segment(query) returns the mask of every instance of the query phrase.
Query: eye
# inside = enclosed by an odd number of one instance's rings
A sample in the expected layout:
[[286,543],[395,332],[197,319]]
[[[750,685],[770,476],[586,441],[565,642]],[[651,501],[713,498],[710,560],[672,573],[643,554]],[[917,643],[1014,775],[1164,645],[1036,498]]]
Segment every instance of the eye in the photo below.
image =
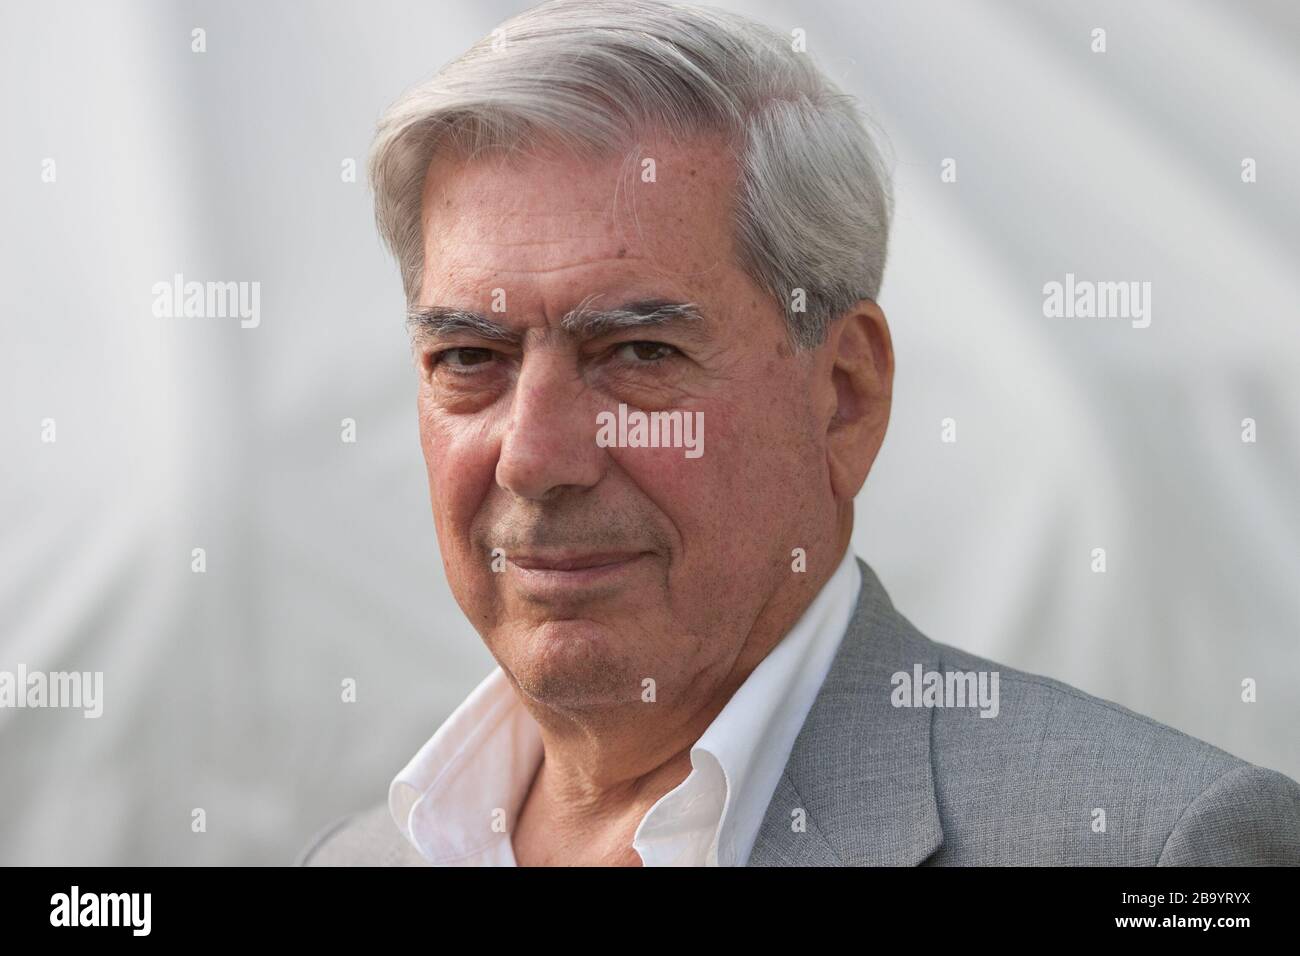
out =
[[675,347],[664,343],[649,341],[632,341],[617,345],[616,350],[618,356],[629,364],[636,365],[652,365],[658,363],[681,353]]
[[463,374],[465,369],[490,363],[493,357],[492,349],[473,347],[453,347],[432,354],[427,361],[431,370],[441,366],[445,366],[456,372]]

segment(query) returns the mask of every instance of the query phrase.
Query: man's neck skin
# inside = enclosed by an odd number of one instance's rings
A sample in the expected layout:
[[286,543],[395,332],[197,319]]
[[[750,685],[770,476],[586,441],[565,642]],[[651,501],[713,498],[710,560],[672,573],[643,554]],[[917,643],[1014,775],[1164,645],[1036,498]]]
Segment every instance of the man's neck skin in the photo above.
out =
[[835,558],[810,572],[802,603],[794,602],[778,611],[775,598],[766,604],[726,677],[701,700],[673,711],[660,712],[658,722],[647,722],[643,710],[623,708],[599,722],[579,721],[527,701],[540,728],[545,755],[516,821],[511,840],[518,865],[640,865],[639,855],[630,847],[639,822],[658,799],[681,783],[691,772],[690,750],[753,670],[790,630],[834,572],[851,540],[852,504],[838,514]]

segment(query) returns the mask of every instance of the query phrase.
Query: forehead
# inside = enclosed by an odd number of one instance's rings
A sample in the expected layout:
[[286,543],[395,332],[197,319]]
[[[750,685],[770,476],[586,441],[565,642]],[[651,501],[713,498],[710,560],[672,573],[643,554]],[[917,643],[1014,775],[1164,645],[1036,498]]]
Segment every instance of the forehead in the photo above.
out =
[[570,284],[579,296],[595,291],[590,285],[647,285],[661,279],[684,291],[717,284],[736,271],[732,222],[737,165],[726,143],[709,137],[676,144],[664,137],[647,137],[635,148],[595,158],[576,159],[566,152],[542,146],[527,153],[484,153],[471,160],[450,156],[434,158],[423,190],[424,276],[422,300],[482,295],[484,287],[556,286],[557,293]]

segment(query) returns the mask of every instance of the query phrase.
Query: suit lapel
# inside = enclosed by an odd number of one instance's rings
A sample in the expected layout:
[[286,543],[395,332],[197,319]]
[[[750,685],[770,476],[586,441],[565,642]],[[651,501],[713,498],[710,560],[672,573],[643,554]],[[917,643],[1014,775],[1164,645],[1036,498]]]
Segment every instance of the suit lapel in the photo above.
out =
[[795,741],[784,772],[770,802],[747,864],[752,866],[917,865],[931,855],[944,840],[934,790],[930,746],[931,708],[891,706],[892,675],[900,670],[911,674],[918,663],[927,671],[939,667],[933,645],[897,613],[873,571],[858,558],[862,582],[858,603],[827,677]]

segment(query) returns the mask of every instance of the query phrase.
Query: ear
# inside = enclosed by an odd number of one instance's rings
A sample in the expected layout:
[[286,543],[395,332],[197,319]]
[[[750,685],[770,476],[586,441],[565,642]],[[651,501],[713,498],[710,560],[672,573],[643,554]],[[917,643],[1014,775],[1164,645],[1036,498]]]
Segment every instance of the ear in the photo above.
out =
[[870,300],[861,300],[831,325],[825,345],[828,350],[835,402],[827,427],[827,448],[829,472],[834,494],[840,501],[851,501],[861,488],[883,442],[891,410],[894,363],[891,337],[884,314],[877,304]]

